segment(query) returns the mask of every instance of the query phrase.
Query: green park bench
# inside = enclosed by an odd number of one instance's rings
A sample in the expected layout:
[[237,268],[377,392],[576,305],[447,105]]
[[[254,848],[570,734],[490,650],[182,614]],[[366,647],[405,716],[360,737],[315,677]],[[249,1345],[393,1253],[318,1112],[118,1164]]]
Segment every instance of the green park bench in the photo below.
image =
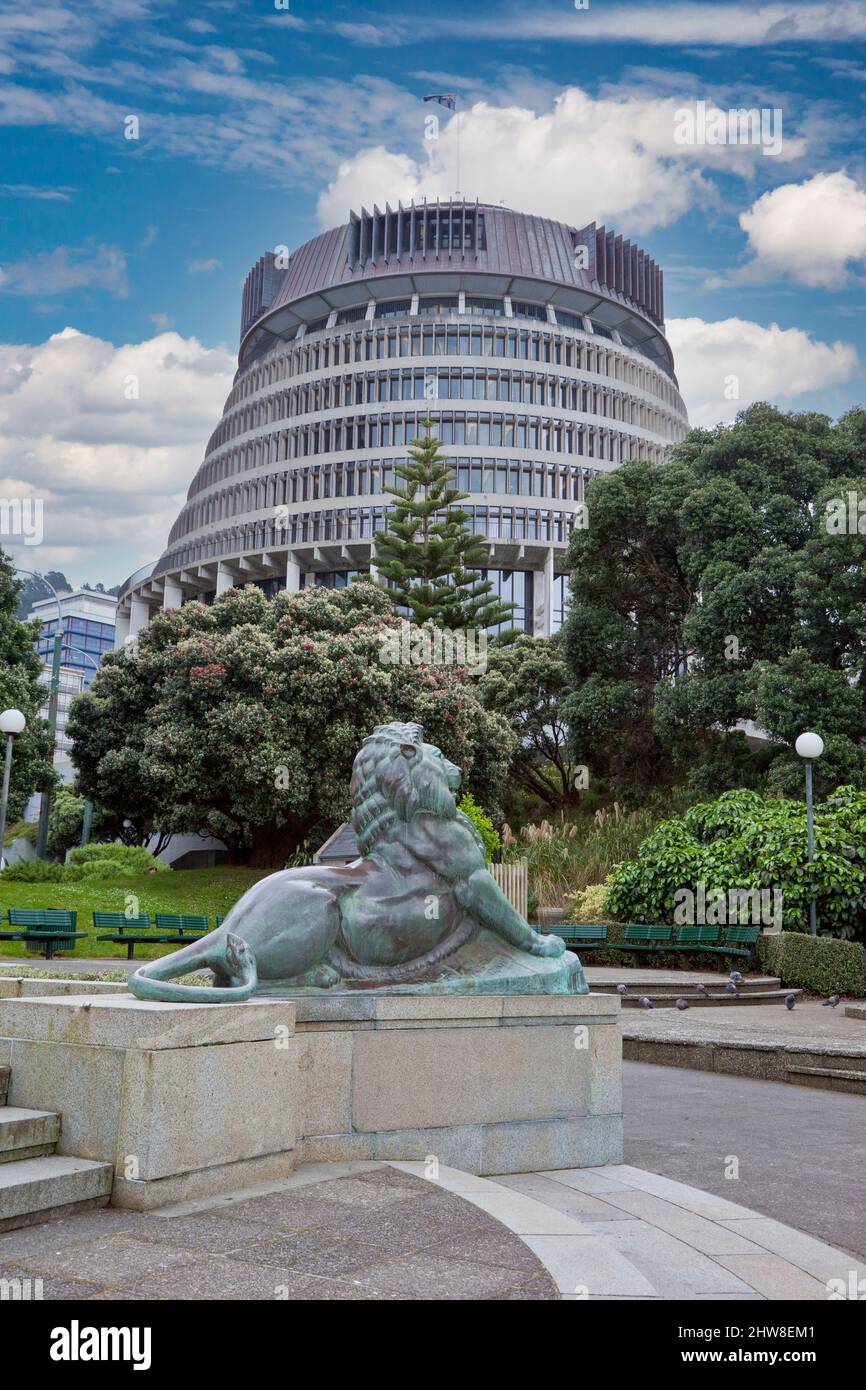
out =
[[612,948],[630,951],[639,950],[656,951],[664,949],[669,949],[672,942],[673,928],[668,926],[637,924],[630,924],[625,926],[622,938],[619,942],[611,943]]
[[[175,930],[163,930],[164,922],[154,926],[148,914],[142,914],[134,918],[129,918],[123,912],[93,911],[93,927],[105,933],[97,936],[97,941],[108,941],[127,946],[127,960],[133,960],[136,944],[176,944],[188,942],[193,937]],[[195,922],[203,920],[196,916]]]
[[672,927],[662,926],[626,925],[621,941],[609,941],[609,927],[601,924],[561,924],[550,928],[552,933],[561,937],[567,947],[579,950],[596,949],[700,952],[749,957],[761,933],[760,927],[748,926],[733,926],[726,928],[723,937],[721,927],[708,925],[679,927],[674,938]]
[[177,943],[185,943],[189,941],[199,939],[210,930],[208,915],[156,913],[156,926],[159,931],[172,933],[172,940]]
[[54,909],[19,909],[9,908],[8,918],[11,928],[23,928],[17,939],[24,941],[28,948],[35,944],[46,959],[53,959],[56,951],[73,951],[75,940],[87,937],[87,932],[77,930],[77,912],[72,910]]

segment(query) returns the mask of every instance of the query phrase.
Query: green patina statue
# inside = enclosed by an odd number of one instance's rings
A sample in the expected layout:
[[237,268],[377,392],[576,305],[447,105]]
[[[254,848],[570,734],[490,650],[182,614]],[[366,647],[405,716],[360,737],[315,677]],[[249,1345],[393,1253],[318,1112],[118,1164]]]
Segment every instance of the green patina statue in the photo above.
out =
[[[368,990],[435,993],[584,993],[587,989],[580,964],[557,936],[536,933],[506,898],[487,868],[484,847],[471,821],[455,807],[461,773],[435,746],[425,743],[419,725],[395,722],[377,727],[356,756],[351,779],[352,819],[362,858],[346,867],[305,866],[278,872],[260,881],[239,900],[218,930],[174,953],[139,968],[129,979],[130,991],[141,999],[186,1002],[239,1002],[255,994],[280,995]],[[213,971],[214,985],[172,983],[177,977],[202,969]]]

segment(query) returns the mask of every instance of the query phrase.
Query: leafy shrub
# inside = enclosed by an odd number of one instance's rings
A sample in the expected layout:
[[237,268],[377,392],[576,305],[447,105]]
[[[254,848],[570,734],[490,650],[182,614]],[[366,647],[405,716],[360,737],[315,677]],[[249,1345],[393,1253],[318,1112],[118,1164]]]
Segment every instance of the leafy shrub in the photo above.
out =
[[465,793],[458,805],[458,809],[464,813],[472,822],[483,842],[488,863],[492,860],[494,853],[501,848],[501,838],[492,821],[482,807],[477,804],[470,793]]
[[64,866],[55,862],[36,859],[31,861],[22,860],[5,869],[2,874],[2,880],[34,883],[47,882],[61,882],[64,877]]
[[605,884],[591,884],[571,897],[572,909],[569,913],[568,920],[572,922],[589,924],[609,922],[613,920],[607,915],[606,900],[607,890]]
[[805,927],[810,899],[816,897],[818,923],[838,937],[863,939],[866,934],[866,793],[842,786],[815,811],[815,860],[808,863],[805,807],[800,801],[766,800],[751,790],[729,791],[713,802],[695,805],[680,819],[664,821],[641,843],[636,859],[617,865],[609,878],[607,907],[619,920],[672,922],[681,889],[697,894],[700,882],[709,890],[779,890],[782,895],[782,924],[788,931]]
[[91,878],[115,877],[130,875],[139,875],[153,871],[160,872],[170,871],[170,866],[157,858],[142,846],[130,846],[117,842],[104,843],[93,843],[71,850],[69,857],[70,866],[80,867],[82,877]]
[[864,976],[864,951],[858,943],[825,936],[813,937],[802,932],[783,932],[761,936],[757,944],[757,953],[761,967],[769,973],[780,977],[784,985],[802,988],[817,994],[863,995],[866,991]]

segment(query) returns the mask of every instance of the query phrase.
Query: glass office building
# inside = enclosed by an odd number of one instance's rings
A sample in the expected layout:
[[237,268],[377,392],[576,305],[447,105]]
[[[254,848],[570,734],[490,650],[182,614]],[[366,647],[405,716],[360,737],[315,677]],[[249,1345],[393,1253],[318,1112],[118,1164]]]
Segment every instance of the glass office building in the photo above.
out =
[[[64,783],[72,782],[75,773],[69,758],[70,744],[66,734],[66,725],[71,701],[90,684],[103,655],[114,648],[117,599],[113,596],[89,590],[58,593],[63,640],[54,765]],[[47,699],[51,676],[55,636],[58,620],[58,605],[54,598],[48,598],[33,605],[30,617],[39,620],[43,627],[35,645],[43,666],[40,683],[46,687],[46,703],[39,712],[47,718]],[[38,795],[29,809],[38,811]]]
[[375,568],[374,533],[385,526],[393,470],[429,417],[450,463],[473,529],[487,540],[486,574],[498,592],[516,603],[514,622],[539,636],[557,630],[566,609],[565,554],[572,528],[586,523],[585,492],[591,478],[630,459],[661,460],[689,428],[664,330],[662,271],[641,248],[595,223],[581,228],[480,203],[452,202],[362,211],[286,255],[268,253],[250,270],[243,293],[238,371],[223,412],[160,559],[131,575],[120,591],[117,643],[143,627],[157,607],[175,607],[191,596],[208,599],[236,584],[258,583],[268,592],[316,583],[337,586]]

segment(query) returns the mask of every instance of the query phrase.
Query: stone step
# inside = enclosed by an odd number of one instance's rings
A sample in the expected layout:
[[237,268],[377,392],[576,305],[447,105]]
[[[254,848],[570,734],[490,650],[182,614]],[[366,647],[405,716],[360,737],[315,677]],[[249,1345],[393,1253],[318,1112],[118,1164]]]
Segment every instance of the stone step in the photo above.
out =
[[[646,995],[652,997],[659,995],[670,995],[690,998],[692,994],[696,993],[695,986],[698,982],[686,974],[681,984],[668,978],[663,980],[644,979],[633,983],[627,980],[622,982],[628,984],[628,994],[624,997]],[[776,991],[782,988],[780,977],[759,976],[757,977],[745,977],[738,987],[740,994],[746,993],[750,994]],[[591,980],[590,985],[592,992],[612,993],[617,992],[617,987],[620,982]],[[713,983],[703,982],[711,994],[725,994],[725,979]]]
[[[803,993],[798,989],[781,989],[760,992],[729,994],[725,991],[704,994],[682,991],[675,994],[647,994],[656,1009],[674,1009],[678,998],[684,998],[691,1007],[728,1007],[768,1005],[783,1005],[786,998],[792,994],[798,997]],[[640,1008],[640,992],[636,989],[635,993],[621,996],[623,1008]]]
[[60,1117],[56,1113],[6,1106],[0,1108],[0,1164],[53,1153],[60,1133]]
[[63,1155],[49,1155],[0,1164],[0,1231],[31,1225],[57,1216],[107,1204],[112,1190],[113,1168],[110,1164]]
[[11,1067],[7,1065],[0,1065],[0,1106],[5,1106],[6,1102],[11,1071]]
[[866,1095],[866,1070],[827,1067],[789,1066],[787,1070],[787,1080],[793,1084],[806,1085],[823,1089]]

